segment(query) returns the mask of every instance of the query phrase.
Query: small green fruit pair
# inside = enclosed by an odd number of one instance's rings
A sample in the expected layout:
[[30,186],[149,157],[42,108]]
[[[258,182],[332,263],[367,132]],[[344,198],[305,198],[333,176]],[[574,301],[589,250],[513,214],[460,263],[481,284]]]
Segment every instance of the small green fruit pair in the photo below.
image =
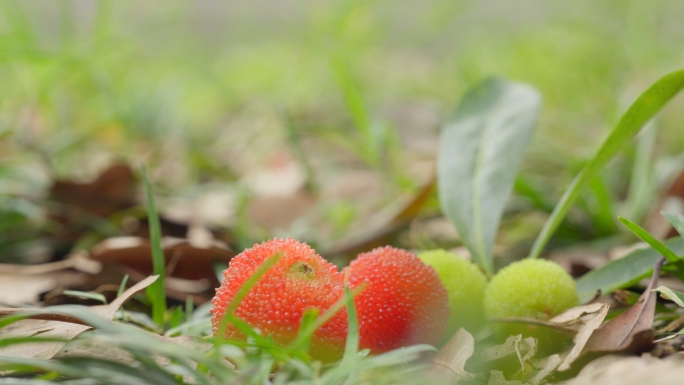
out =
[[[513,317],[529,318],[547,320],[578,304],[579,300],[572,277],[556,263],[547,260],[535,259],[527,259],[513,263],[498,272],[488,284],[485,276],[476,265],[451,253],[441,250],[422,252],[419,256],[427,265],[433,266],[448,292],[451,314],[449,325],[450,336],[460,327],[473,332],[480,328],[486,319]],[[519,334],[536,336],[541,339],[549,337],[545,331],[533,330],[525,324],[501,323],[495,325],[495,331],[503,337]]]

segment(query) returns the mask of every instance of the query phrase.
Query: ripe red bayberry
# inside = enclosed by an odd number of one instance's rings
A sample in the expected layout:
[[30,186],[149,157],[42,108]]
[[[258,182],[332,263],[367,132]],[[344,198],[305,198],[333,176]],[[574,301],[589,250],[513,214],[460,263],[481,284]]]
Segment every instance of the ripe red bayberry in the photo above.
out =
[[360,348],[370,348],[373,353],[379,353],[405,346],[421,343],[436,344],[440,342],[445,333],[450,312],[447,292],[434,269],[424,263],[417,257],[408,251],[387,246],[383,248],[377,248],[367,253],[362,253],[343,271],[346,280],[351,288],[355,288],[367,281],[369,285],[355,298],[354,303],[359,317],[360,339]]
[[[259,329],[264,336],[271,336],[277,343],[288,344],[296,337],[303,312],[307,309],[313,308],[320,309],[320,315],[344,295],[343,277],[336,267],[322,258],[306,244],[289,238],[266,241],[246,250],[231,260],[228,269],[224,271],[224,280],[212,301],[212,322],[214,334],[218,332],[219,325],[226,310],[243,285],[268,258],[278,253],[283,254],[275,265],[271,266],[252,288],[236,308],[234,314],[255,328]],[[346,311],[342,310],[315,332],[312,339],[310,352],[312,357],[325,361],[332,361],[341,357],[345,345],[347,329],[347,320]],[[245,339],[244,335],[230,324],[226,331],[226,337],[232,339]]]

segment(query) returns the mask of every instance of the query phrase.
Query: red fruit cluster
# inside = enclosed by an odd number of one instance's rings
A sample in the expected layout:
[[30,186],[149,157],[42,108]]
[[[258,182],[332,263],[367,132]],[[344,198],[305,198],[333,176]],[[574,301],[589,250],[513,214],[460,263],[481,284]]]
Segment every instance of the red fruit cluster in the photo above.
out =
[[[366,287],[354,300],[359,320],[360,336],[360,347],[378,353],[418,343],[437,344],[446,332],[449,309],[447,292],[433,268],[426,265],[414,255],[404,250],[386,247],[362,254],[341,273],[306,244],[290,239],[274,239],[248,249],[233,259],[224,274],[224,280],[212,302],[212,322],[215,335],[228,307],[244,284],[268,258],[279,253],[281,257],[258,281],[235,309],[235,315],[281,344],[288,344],[296,337],[304,310],[314,308],[323,313],[344,296],[344,283],[355,289],[366,282]],[[347,313],[342,310],[314,333],[311,343],[311,356],[324,361],[339,359],[344,349],[347,331]],[[246,338],[233,325],[226,328],[226,337],[233,339]]]

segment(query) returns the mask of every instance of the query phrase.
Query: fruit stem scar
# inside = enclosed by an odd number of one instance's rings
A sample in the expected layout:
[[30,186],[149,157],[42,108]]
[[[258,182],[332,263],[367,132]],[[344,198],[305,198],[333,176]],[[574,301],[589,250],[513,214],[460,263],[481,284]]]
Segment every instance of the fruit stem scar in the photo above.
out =
[[315,278],[315,275],[313,267],[307,263],[300,261],[298,261],[292,264],[291,263],[289,270],[291,274],[298,275],[302,275],[310,279]]

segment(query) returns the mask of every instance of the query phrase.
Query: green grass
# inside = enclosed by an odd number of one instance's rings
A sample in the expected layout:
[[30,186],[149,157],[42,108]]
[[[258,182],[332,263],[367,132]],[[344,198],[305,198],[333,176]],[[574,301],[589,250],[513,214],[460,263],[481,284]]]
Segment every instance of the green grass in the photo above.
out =
[[147,288],[148,296],[152,305],[152,318],[157,325],[163,328],[165,320],[164,318],[167,310],[166,296],[164,280],[166,273],[166,260],[161,245],[161,226],[159,216],[156,209],[154,197],[154,192],[148,178],[145,166],[141,163],[141,168],[142,176],[146,193],[148,210],[148,220],[150,236],[149,238],[154,275],[159,275],[160,278]]

